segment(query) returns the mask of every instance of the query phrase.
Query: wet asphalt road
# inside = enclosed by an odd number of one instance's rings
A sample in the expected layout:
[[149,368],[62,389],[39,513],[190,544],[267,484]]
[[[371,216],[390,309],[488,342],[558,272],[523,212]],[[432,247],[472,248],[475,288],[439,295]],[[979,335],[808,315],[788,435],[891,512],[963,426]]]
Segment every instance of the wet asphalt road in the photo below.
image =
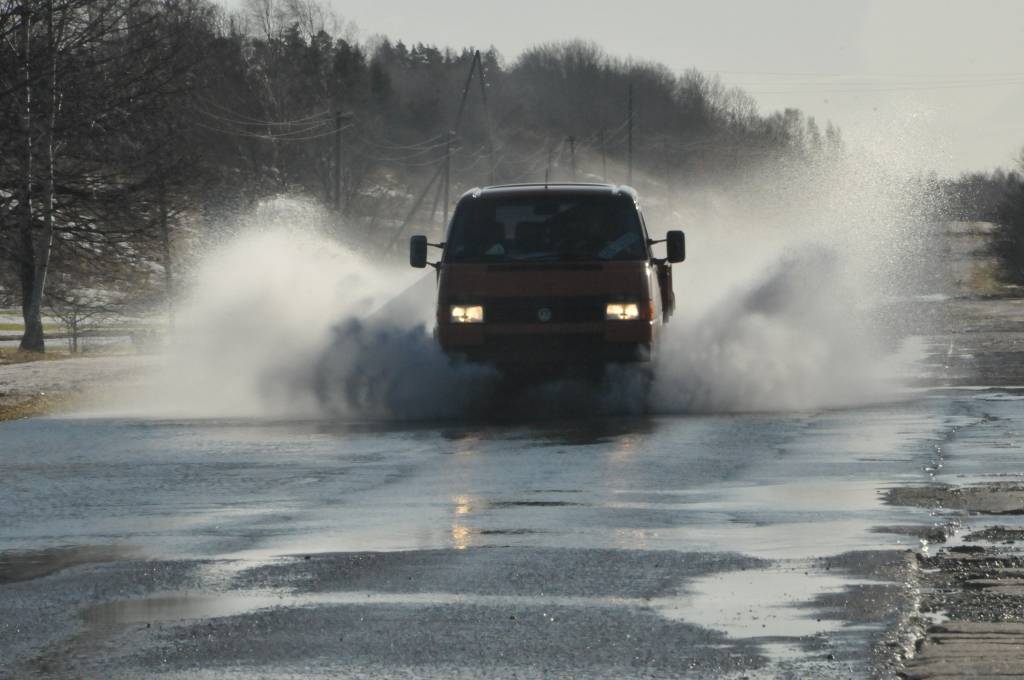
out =
[[233,421],[186,422],[88,419],[34,419],[0,424],[0,677],[607,677],[868,677],[878,674],[879,654],[915,603],[907,577],[922,529],[947,520],[927,509],[885,505],[882,490],[952,478],[956,483],[1014,473],[1019,397],[1013,390],[930,390],[891,404],[818,413],[640,418],[531,424],[351,425]]

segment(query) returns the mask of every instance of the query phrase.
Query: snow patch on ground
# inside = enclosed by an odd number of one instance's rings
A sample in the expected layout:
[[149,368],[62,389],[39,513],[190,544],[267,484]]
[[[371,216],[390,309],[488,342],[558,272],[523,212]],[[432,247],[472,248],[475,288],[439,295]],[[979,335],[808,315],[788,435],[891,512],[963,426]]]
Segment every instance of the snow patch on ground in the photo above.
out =
[[0,365],[0,406],[16,404],[39,396],[49,394],[92,396],[138,381],[157,361],[157,357],[138,355],[115,355],[38,361],[14,364]]

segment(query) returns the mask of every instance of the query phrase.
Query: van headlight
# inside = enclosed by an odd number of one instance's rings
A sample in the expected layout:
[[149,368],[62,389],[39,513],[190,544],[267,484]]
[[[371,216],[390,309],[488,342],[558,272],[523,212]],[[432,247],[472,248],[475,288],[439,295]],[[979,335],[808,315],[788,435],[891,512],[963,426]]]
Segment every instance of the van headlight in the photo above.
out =
[[482,323],[484,319],[484,311],[482,305],[452,305],[450,308],[450,321],[453,323]]
[[640,318],[640,309],[638,303],[615,302],[606,304],[606,320],[636,320]]

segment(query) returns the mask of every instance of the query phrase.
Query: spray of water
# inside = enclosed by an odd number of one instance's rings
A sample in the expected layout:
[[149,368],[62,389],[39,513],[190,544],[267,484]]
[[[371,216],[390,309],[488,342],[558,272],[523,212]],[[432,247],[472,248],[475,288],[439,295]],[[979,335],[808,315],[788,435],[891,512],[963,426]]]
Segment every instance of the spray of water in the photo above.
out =
[[[666,191],[648,197],[663,213],[652,229],[686,228],[690,261],[674,269],[678,311],[666,330],[654,371],[613,368],[598,388],[567,382],[538,386],[514,397],[515,407],[526,414],[565,412],[565,404],[577,404],[577,412],[705,412],[822,408],[890,398],[894,386],[892,360],[899,325],[882,303],[905,294],[918,271],[924,228],[918,214],[921,198],[906,181],[904,169],[875,156],[793,168],[772,168],[726,190]],[[378,418],[470,417],[484,412],[502,390],[501,378],[489,367],[453,363],[439,351],[431,335],[435,288],[433,276],[409,269],[399,258],[361,255],[330,236],[329,219],[309,202],[281,197],[265,203],[233,229],[236,235],[210,250],[195,273],[193,288],[179,315],[179,332],[150,410],[167,415]]]
[[790,170],[781,167],[771,178],[759,177],[729,194],[709,192],[687,204],[701,207],[688,213],[691,260],[675,270],[675,286],[680,312],[668,327],[658,364],[650,403],[654,409],[676,411],[791,410],[851,405],[892,398],[898,389],[899,341],[912,328],[905,303],[917,287],[927,262],[925,244],[930,228],[922,218],[920,186],[897,169],[869,158],[847,159],[839,163],[821,163]]

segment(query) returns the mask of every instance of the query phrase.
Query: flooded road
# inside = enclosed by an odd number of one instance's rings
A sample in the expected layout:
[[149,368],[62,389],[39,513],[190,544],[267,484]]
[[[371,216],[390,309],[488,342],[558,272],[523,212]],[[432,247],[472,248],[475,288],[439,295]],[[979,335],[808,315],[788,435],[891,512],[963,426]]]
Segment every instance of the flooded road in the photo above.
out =
[[789,414],[663,417],[490,424],[452,422],[418,426],[300,422],[37,419],[0,423],[0,651],[2,676],[137,677],[159,673],[163,677],[618,677],[877,675],[880,648],[899,645],[900,621],[914,611],[913,556],[960,521],[928,508],[887,504],[886,490],[947,480],[960,484],[1013,472],[1019,395],[1013,390],[935,390],[910,393],[901,401],[859,409]]

